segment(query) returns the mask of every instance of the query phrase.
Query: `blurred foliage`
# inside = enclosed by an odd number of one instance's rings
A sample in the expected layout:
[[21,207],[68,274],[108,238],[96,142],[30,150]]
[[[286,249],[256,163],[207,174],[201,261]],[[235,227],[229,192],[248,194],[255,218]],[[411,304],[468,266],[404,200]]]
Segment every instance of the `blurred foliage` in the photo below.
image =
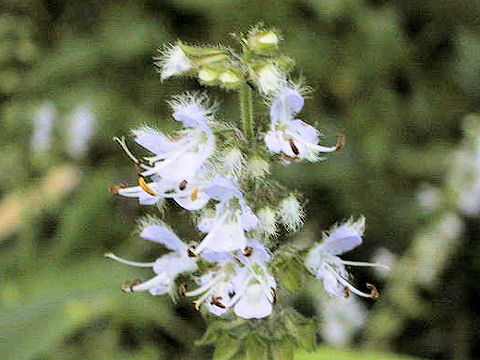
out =
[[[386,300],[367,304],[372,310],[366,333],[357,333],[355,344],[436,359],[478,359],[479,285],[471,280],[480,276],[479,215],[462,216],[451,205],[441,208],[459,215],[464,228],[428,284],[415,281],[424,253],[443,246],[451,228],[437,230],[433,227],[441,214],[425,214],[414,197],[421,183],[444,187],[455,149],[462,137],[461,122],[465,115],[479,110],[480,92],[480,2],[455,0],[298,0],[205,0],[127,1],[3,0],[0,4],[0,192],[0,271],[2,282],[0,289],[0,354],[2,359],[193,359],[212,358],[211,349],[193,344],[204,334],[205,323],[188,303],[171,304],[168,298],[121,294],[119,280],[145,275],[101,259],[104,252],[111,250],[140,259],[153,259],[158,253],[154,246],[139,239],[134,232],[136,218],[147,211],[132,201],[112,197],[106,190],[117,182],[135,180],[128,162],[110,139],[114,136],[128,134],[130,128],[146,123],[168,130],[166,99],[180,91],[202,89],[192,81],[160,82],[151,61],[159,45],[178,39],[198,44],[223,41],[228,33],[245,31],[260,20],[279,29],[284,36],[284,53],[297,60],[297,71],[315,91],[300,118],[318,125],[332,143],[336,132],[346,133],[348,146],[322,164],[279,166],[273,174],[308,198],[308,224],[298,241],[315,239],[336,220],[361,213],[367,217],[366,245],[351,254],[351,260],[367,260],[380,245],[400,256],[399,264],[386,286]],[[76,106],[90,105],[98,122],[84,159],[71,159],[66,148],[68,120]],[[35,112],[48,102],[56,108],[50,151],[39,153],[30,147]],[[299,355],[297,359],[374,359],[380,356],[322,349],[318,354]],[[238,117],[235,94],[215,91],[225,120]],[[164,215],[177,221],[179,233],[196,236],[178,208],[173,208]],[[316,315],[308,295],[297,308],[305,316]],[[374,276],[368,269],[357,274],[359,284]],[[417,238],[430,238],[428,247],[418,250]],[[58,178],[59,168],[70,175]]]

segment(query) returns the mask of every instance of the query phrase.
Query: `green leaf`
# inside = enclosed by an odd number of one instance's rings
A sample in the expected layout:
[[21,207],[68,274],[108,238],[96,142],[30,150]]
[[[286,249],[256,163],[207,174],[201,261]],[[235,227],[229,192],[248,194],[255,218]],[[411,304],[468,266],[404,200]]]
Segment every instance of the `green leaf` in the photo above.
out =
[[282,340],[284,341],[277,341],[273,343],[272,343],[271,347],[272,357],[275,360],[294,360],[295,345],[293,342],[287,339]]
[[303,265],[295,258],[289,258],[279,264],[277,270],[279,281],[283,287],[287,290],[291,292],[297,292],[301,289],[301,285],[303,284],[302,278],[305,271]]
[[315,321],[312,320],[305,324],[299,325],[299,331],[300,333],[298,338],[297,339],[303,348],[304,348],[308,351],[311,352],[315,350],[316,340],[316,325]]
[[249,360],[268,360],[269,347],[258,335],[254,334],[249,334],[245,341],[246,359]]
[[215,343],[220,335],[218,329],[217,329],[213,327],[209,327],[201,339],[195,342],[196,345],[207,345]]
[[232,358],[238,351],[241,345],[241,341],[239,339],[232,337],[228,335],[224,335],[219,337],[217,341],[215,350],[213,360],[228,360]]

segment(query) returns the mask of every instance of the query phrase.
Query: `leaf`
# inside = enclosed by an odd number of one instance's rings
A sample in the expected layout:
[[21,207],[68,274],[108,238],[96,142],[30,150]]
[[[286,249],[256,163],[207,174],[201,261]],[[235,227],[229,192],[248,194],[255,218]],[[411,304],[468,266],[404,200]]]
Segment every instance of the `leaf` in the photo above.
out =
[[203,345],[207,345],[215,343],[220,334],[219,335],[219,330],[213,327],[209,327],[201,339],[195,342],[195,344],[201,346]]
[[249,334],[245,341],[246,359],[249,360],[268,360],[269,347],[258,335],[254,334]]
[[271,347],[272,357],[275,360],[294,360],[295,344],[291,341],[285,338],[285,340],[272,343]]
[[216,346],[213,358],[213,360],[228,360],[232,358],[238,351],[241,345],[241,340],[235,338],[228,335],[224,335],[220,337],[219,336]]
[[299,336],[297,339],[298,341],[301,345],[306,350],[310,352],[314,351],[316,346],[316,324],[314,320],[312,320],[305,324],[299,325]]
[[303,265],[295,258],[289,258],[279,264],[277,270],[279,281],[284,288],[289,291],[293,293],[297,292],[300,290],[303,283],[302,278],[305,271]]

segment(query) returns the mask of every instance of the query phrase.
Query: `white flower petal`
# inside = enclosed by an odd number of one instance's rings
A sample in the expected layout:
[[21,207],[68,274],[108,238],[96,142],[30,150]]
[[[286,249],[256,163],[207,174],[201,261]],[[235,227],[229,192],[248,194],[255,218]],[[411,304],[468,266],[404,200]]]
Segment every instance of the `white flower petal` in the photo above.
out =
[[295,89],[288,87],[283,87],[278,93],[273,100],[271,106],[270,113],[271,117],[274,122],[279,121],[288,121],[303,108],[304,103],[304,99]]
[[191,211],[198,210],[202,208],[207,204],[210,199],[208,195],[204,192],[200,191],[193,201],[191,195],[179,197],[181,196],[177,196],[173,199],[181,206],[185,209]]
[[335,276],[332,272],[326,270],[323,274],[323,282],[324,288],[327,293],[332,296],[339,297],[344,297],[345,293],[344,292],[344,286],[338,282]]
[[174,279],[178,274],[186,272],[190,272],[195,271],[197,267],[195,259],[189,257],[185,254],[179,254],[174,252],[164,255],[156,260],[153,269],[156,274],[165,273],[170,277]]
[[276,153],[280,153],[282,150],[284,141],[282,137],[282,133],[278,131],[270,130],[265,135],[264,140],[268,149],[272,152]]
[[258,319],[266,317],[272,313],[273,307],[271,302],[267,296],[263,287],[259,284],[253,284],[247,287],[245,292],[240,298],[234,307],[234,313],[238,316],[247,319],[256,318]]
[[174,119],[183,123],[185,127],[194,127],[205,126],[207,119],[205,118],[204,111],[201,107],[196,104],[192,103],[187,105],[180,108],[175,112],[173,114]]
[[172,232],[171,230],[164,226],[160,225],[149,225],[144,228],[140,234],[142,238],[156,242],[162,244],[168,248],[174,251],[183,251],[187,249],[187,247],[185,243],[179,239],[177,235]]
[[362,244],[362,238],[354,227],[344,225],[335,229],[328,237],[321,246],[323,250],[333,255],[339,255],[351,250],[356,247]]
[[153,153],[157,155],[167,152],[171,151],[177,147],[177,144],[162,133],[158,131],[148,127],[143,128],[132,131],[135,137],[135,141],[141,146],[145,148]]

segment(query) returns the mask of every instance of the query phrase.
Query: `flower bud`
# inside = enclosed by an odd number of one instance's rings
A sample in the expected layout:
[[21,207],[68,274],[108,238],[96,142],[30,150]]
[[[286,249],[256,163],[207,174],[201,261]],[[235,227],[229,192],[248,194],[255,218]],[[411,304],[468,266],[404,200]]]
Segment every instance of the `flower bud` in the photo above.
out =
[[258,155],[254,155],[248,160],[247,167],[247,177],[254,180],[257,179],[261,179],[268,175],[270,172],[270,168],[269,164],[265,159]]
[[160,67],[159,71],[161,75],[161,79],[164,80],[173,76],[179,75],[188,72],[192,68],[192,64],[188,57],[182,49],[180,45],[176,45],[164,51],[158,59],[159,61],[155,64]]
[[214,69],[206,67],[201,67],[198,73],[198,78],[200,82],[206,85],[212,86],[213,85],[217,85],[219,82],[219,78],[218,80],[219,74]]
[[248,47],[252,52],[260,54],[263,53],[269,53],[274,52],[278,50],[278,44],[279,40],[278,36],[275,31],[271,30],[264,31],[260,31],[253,34],[248,38]]
[[240,176],[242,171],[244,167],[244,157],[241,151],[237,148],[233,148],[228,151],[222,159],[223,163],[224,171],[228,174],[236,177]]
[[277,233],[277,221],[275,212],[272,208],[268,207],[264,207],[257,212],[257,215],[259,220],[258,231],[262,234],[268,237],[274,237]]
[[256,82],[259,89],[263,94],[268,94],[272,93],[276,91],[285,83],[285,79],[284,75],[280,72],[276,66],[272,64],[267,64],[259,69],[256,74],[257,76],[257,80]]
[[290,195],[290,196],[282,200],[279,205],[278,214],[280,220],[284,225],[287,230],[293,232],[298,231],[302,224],[304,216],[304,212],[298,200],[294,195]]
[[231,70],[227,70],[220,75],[219,78],[220,81],[223,86],[228,89],[236,89],[241,85],[243,81],[241,77],[233,71]]

